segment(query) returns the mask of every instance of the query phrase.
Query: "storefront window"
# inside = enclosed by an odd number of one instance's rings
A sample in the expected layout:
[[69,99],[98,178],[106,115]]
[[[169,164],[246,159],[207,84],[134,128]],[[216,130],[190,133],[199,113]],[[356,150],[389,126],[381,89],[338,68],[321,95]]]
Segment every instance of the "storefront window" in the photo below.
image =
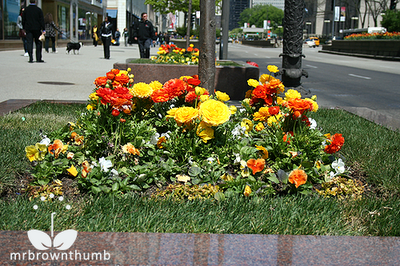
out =
[[7,39],[18,39],[19,28],[17,26],[17,19],[19,15],[20,5],[20,1],[18,0],[3,0],[2,2],[3,8],[3,12],[0,13],[0,16],[4,16],[3,17],[0,21],[4,21],[4,38]]
[[58,12],[57,16],[58,20],[58,24],[63,33],[64,34],[60,34],[59,37],[61,39],[70,39],[70,29],[69,24],[70,26],[69,17],[69,7],[65,5],[59,4],[57,7],[57,12]]

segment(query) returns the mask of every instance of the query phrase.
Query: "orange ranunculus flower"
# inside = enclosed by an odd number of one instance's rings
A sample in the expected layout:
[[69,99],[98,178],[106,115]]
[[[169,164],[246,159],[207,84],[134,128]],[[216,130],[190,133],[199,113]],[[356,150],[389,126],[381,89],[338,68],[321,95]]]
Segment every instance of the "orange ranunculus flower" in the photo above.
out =
[[120,72],[120,70],[118,69],[112,69],[111,72],[115,75],[119,74]]
[[313,105],[310,101],[302,99],[296,98],[292,99],[289,99],[287,103],[289,108],[294,112],[298,111],[301,115],[302,114],[306,111],[310,111],[313,109]]
[[96,78],[94,83],[97,87],[104,86],[107,84],[107,77],[103,76],[104,77],[100,77]]
[[128,83],[130,78],[126,75],[124,74],[120,74],[122,75],[119,75],[115,77],[115,81],[116,81],[121,84],[126,84]]
[[188,85],[186,82],[180,79],[172,79],[164,83],[163,88],[167,90],[170,96],[170,99],[181,96],[183,94],[184,94],[187,89]]
[[56,157],[54,158],[58,158],[59,153],[61,152],[63,148],[63,144],[61,140],[57,139],[53,141],[55,142],[54,143],[48,146],[48,152],[53,155]]
[[155,103],[166,102],[172,99],[169,94],[168,90],[161,88],[161,89],[154,91],[153,92],[151,96],[152,99]]
[[86,160],[82,162],[82,168],[83,166],[82,170],[81,175],[83,178],[86,178],[88,174],[92,169],[92,168]]
[[196,109],[192,107],[181,107],[176,110],[174,117],[175,120],[178,124],[179,125],[192,123],[191,122],[198,117],[199,111]]
[[111,71],[107,73],[106,74],[107,78],[111,80],[114,80],[115,76],[115,74]]
[[307,180],[307,175],[304,170],[298,169],[294,169],[289,175],[289,182],[293,184],[295,184],[296,188],[297,188],[301,185],[305,184]]
[[336,133],[338,134],[333,135],[330,139],[331,140],[331,144],[325,146],[324,152],[331,154],[338,152],[342,147],[344,143],[344,137],[340,134]]
[[280,107],[278,106],[272,106],[268,108],[268,111],[270,115],[275,115],[279,113],[280,111]]
[[261,172],[264,169],[265,165],[265,159],[249,159],[247,162],[247,168],[248,166],[251,170],[252,168],[253,175],[257,173],[257,172]]
[[204,122],[210,126],[217,126],[222,124],[228,121],[231,113],[228,106],[225,104],[219,101],[211,99],[206,101],[201,104],[199,110],[199,114],[201,118]]

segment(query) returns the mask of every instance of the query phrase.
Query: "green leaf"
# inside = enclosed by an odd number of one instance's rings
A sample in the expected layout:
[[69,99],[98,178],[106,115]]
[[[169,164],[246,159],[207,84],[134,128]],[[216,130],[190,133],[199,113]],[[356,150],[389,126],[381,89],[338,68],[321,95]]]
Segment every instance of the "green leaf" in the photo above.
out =
[[267,179],[277,184],[279,183],[279,181],[275,174],[273,173],[271,173]]
[[198,176],[201,172],[201,168],[200,168],[196,166],[191,166],[189,169],[188,174],[193,177],[196,176]]
[[119,187],[119,182],[118,184],[117,182],[113,184],[112,187],[112,191],[114,192],[118,191]]
[[224,193],[222,192],[217,192],[214,196],[215,199],[219,201],[224,201],[226,198]]

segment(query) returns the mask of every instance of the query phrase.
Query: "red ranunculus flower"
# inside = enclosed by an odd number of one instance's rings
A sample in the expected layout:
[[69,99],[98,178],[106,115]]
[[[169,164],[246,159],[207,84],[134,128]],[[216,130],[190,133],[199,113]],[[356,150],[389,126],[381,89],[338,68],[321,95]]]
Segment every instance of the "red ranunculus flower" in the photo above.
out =
[[338,152],[342,147],[344,143],[344,137],[340,134],[336,133],[338,134],[334,134],[331,138],[331,142],[332,141],[330,145],[326,145],[324,151],[327,153],[332,154]]
[[280,107],[278,106],[272,106],[270,107],[269,107],[268,111],[270,115],[275,115],[279,113],[280,111]]
[[107,84],[107,77],[103,76],[104,77],[99,77],[95,79],[94,83],[97,87],[104,86]]

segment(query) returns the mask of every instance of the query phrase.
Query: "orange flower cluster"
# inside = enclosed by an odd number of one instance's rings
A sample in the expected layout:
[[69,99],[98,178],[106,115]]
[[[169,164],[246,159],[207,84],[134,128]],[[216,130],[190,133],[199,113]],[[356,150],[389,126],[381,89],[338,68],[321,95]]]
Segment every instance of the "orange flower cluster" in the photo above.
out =
[[290,99],[287,103],[287,105],[291,110],[292,111],[295,118],[299,118],[304,112],[313,110],[313,104],[308,100],[297,98],[293,98],[295,99]]
[[129,93],[129,89],[127,88],[132,81],[126,74],[122,73],[117,69],[113,69],[105,75],[107,77],[98,77],[94,82],[97,88],[96,92],[97,96],[101,98],[101,103],[105,105],[109,103],[112,107],[112,116],[118,116],[122,112],[129,114],[132,108],[132,102],[131,100],[133,96]]
[[338,134],[335,134],[328,140],[332,142],[328,145],[326,145],[324,151],[327,153],[332,154],[338,152],[342,147],[344,143],[344,137],[340,134],[336,133]]
[[265,165],[265,159],[249,159],[247,162],[247,167],[248,167],[253,170],[252,171],[253,175],[257,173],[257,172],[261,172],[264,169]]
[[185,101],[190,103],[194,101],[197,96],[195,93],[195,87],[200,84],[200,79],[199,81],[197,74],[189,78],[179,79],[172,79],[166,82],[161,89],[154,91],[151,97],[155,103],[164,102],[171,100],[176,97],[180,98],[185,97]]

